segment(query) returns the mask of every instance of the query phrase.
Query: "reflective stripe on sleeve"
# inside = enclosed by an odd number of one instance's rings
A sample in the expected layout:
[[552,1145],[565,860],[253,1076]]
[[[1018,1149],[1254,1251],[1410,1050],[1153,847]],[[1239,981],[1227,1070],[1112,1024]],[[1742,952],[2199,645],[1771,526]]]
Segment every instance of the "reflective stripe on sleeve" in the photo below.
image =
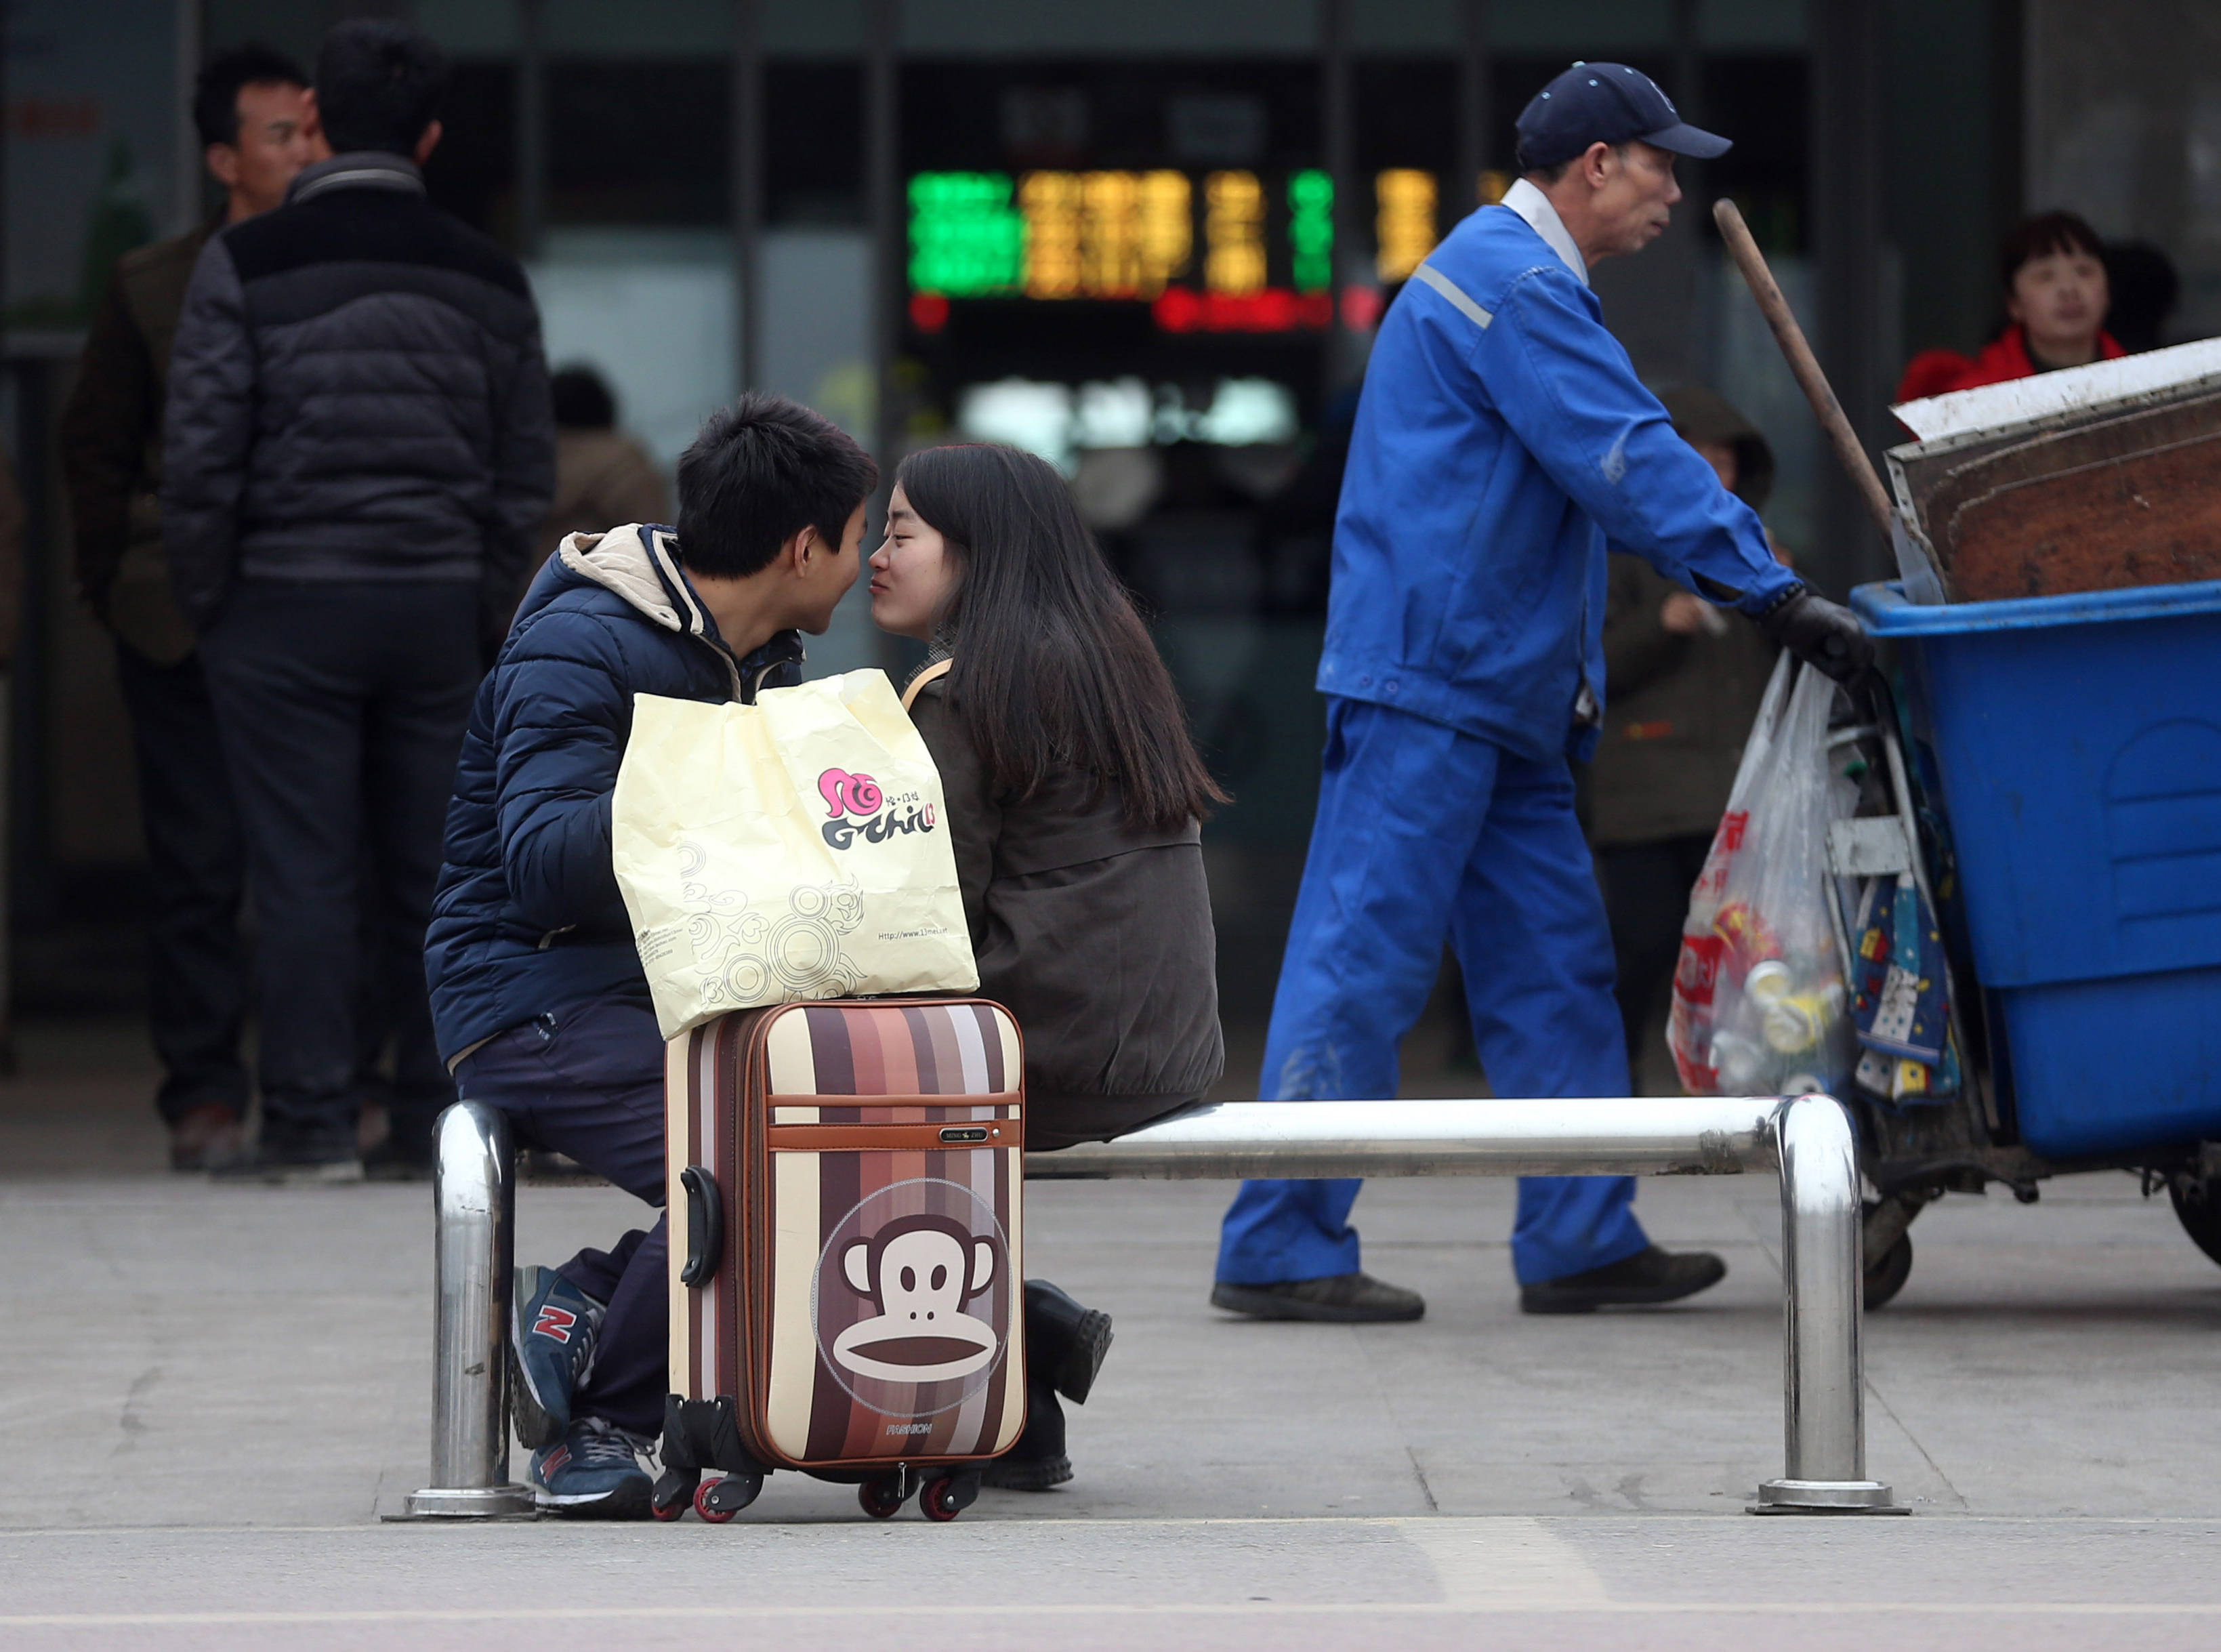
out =
[[1414,276],[1441,294],[1461,313],[1480,328],[1486,329],[1492,321],[1492,314],[1483,308],[1440,272],[1427,263],[1421,263],[1414,272]]

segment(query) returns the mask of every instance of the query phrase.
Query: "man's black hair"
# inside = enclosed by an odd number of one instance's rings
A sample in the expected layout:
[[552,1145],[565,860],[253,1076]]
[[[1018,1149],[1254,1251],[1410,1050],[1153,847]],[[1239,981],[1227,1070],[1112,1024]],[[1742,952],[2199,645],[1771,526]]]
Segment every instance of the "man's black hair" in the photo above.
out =
[[588,430],[609,429],[616,423],[615,395],[600,373],[589,366],[579,365],[560,369],[550,377],[550,391],[554,422],[558,429]]
[[878,485],[877,464],[853,438],[813,410],[779,396],[752,391],[710,416],[677,466],[678,530],[680,552],[690,569],[716,579],[754,574],[771,563],[781,544],[804,528],[814,528],[835,554],[841,547],[848,519]]
[[236,146],[239,134],[238,96],[249,84],[283,84],[305,89],[309,79],[294,60],[267,45],[249,42],[225,51],[206,62],[197,76],[192,109],[195,125],[203,148],[216,145]]
[[412,156],[422,134],[435,117],[449,72],[445,56],[428,36],[407,24],[386,19],[359,19],[341,22],[326,34],[317,56],[315,85],[323,131],[333,152],[379,151]]

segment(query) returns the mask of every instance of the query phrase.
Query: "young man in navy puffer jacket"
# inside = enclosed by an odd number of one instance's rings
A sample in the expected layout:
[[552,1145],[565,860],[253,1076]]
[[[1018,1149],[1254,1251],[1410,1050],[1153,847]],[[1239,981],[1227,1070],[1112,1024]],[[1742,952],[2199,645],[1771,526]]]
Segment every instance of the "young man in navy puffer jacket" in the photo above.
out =
[[[678,466],[679,530],[636,524],[568,539],[533,583],[475,705],[459,768],[426,956],[437,1034],[462,1096],[503,1110],[520,1142],[568,1155],[653,1205],[664,1195],[663,1045],[611,863],[611,799],[638,693],[723,703],[800,680],[801,632],[822,634],[855,576],[875,464],[850,438],[816,414],[780,397],[752,394],[710,419]],[[622,1518],[645,1516],[651,1481],[636,1458],[660,1429],[668,1384],[666,1225],[660,1215],[651,1230],[628,1232],[609,1253],[587,1249],[559,1269],[522,1268],[516,1293],[514,1410],[541,1505],[558,1513]]]

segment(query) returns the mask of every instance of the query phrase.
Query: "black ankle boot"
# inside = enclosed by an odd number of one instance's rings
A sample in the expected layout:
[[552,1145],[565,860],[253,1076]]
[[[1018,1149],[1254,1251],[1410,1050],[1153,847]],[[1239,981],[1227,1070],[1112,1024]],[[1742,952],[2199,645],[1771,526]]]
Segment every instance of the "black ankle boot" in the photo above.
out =
[[[1052,1282],[1030,1279],[1025,1285],[1025,1328],[1029,1376],[1076,1404],[1085,1404],[1113,1338],[1111,1317],[1101,1311],[1085,1308]],[[1058,1436],[1061,1450],[1061,1421]]]
[[1028,1422],[1010,1452],[984,1466],[982,1482],[985,1486],[1019,1491],[1046,1491],[1073,1479],[1073,1471],[1067,1449],[1066,1420],[1058,1395],[1085,1404],[1113,1338],[1110,1316],[1100,1311],[1087,1309],[1048,1280],[1026,1281],[1024,1317],[1028,1367]]
[[1029,1374],[1027,1399],[1029,1417],[1017,1442],[1008,1453],[983,1465],[981,1483],[986,1486],[1018,1491],[1045,1492],[1073,1478],[1067,1450],[1065,1418],[1055,1390],[1037,1375]]

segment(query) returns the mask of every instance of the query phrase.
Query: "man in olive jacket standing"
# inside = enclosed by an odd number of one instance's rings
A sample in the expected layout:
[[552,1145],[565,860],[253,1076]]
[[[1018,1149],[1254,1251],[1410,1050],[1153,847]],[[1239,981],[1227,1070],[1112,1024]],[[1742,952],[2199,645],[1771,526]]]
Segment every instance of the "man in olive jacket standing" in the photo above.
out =
[[[349,1180],[362,1174],[354,1142],[357,995],[366,929],[381,955],[422,950],[460,739],[485,660],[510,608],[553,488],[553,426],[536,309],[517,261],[428,202],[419,167],[438,142],[445,60],[429,40],[404,24],[364,19],[337,25],[318,53],[316,97],[332,157],[297,176],[281,210],[218,234],[197,265],[177,337],[165,439],[164,535],[178,598],[197,627],[246,833],[261,928],[259,984],[263,1132],[250,1173],[279,1180]],[[436,1052],[421,974],[406,1002],[394,1002],[393,1158],[404,1167],[429,1164],[430,1122],[454,1092]]]
[[149,976],[151,1033],[165,1073],[155,1103],[170,1129],[172,1167],[194,1171],[235,1156],[249,1089],[240,1051],[247,967],[239,925],[246,857],[194,633],[172,593],[160,530],[160,440],[171,350],[194,264],[216,229],[275,210],[296,174],[324,154],[305,76],[291,60],[266,47],[248,44],[210,60],[197,78],[193,110],[208,171],[227,191],[222,213],[193,230],[124,255],[91,318],[78,378],[61,422],[61,455],[74,532],[74,575],[81,594],[116,637],[118,678],[134,734],[142,818],[152,874]]

